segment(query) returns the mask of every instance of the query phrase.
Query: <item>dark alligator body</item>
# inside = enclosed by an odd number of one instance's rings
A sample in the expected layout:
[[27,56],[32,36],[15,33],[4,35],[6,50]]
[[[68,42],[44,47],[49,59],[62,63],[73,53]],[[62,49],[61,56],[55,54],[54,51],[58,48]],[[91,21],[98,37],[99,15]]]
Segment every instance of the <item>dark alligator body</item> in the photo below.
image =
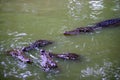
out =
[[38,40],[28,46],[23,48],[22,51],[28,51],[32,50],[36,48],[43,47],[47,45],[52,44],[54,42],[47,40]]
[[41,63],[40,64],[43,70],[46,72],[51,71],[49,70],[54,69],[58,67],[56,62],[54,61],[50,55],[50,53],[46,51],[41,49],[40,52]]
[[24,54],[21,50],[17,49],[13,50],[7,51],[7,53],[16,58],[23,62],[32,63],[32,61],[24,55]]
[[78,60],[79,59],[79,55],[78,55],[74,53],[68,53],[58,54],[50,53],[50,56],[53,57],[62,59],[67,60]]
[[87,33],[94,32],[94,28],[92,27],[79,27],[81,28],[77,28],[73,30],[69,31],[65,31],[64,34],[65,35],[77,35],[83,33]]
[[105,27],[116,26],[120,26],[120,18],[116,18],[114,19],[106,20],[98,23],[97,22],[96,27],[100,27],[104,28]]
[[87,33],[96,32],[94,31],[99,30],[103,28],[110,27],[120,26],[120,18],[114,18],[116,19],[111,19],[103,21],[100,22],[95,24],[96,25],[85,27],[83,27],[77,28],[73,30],[69,31],[65,31],[64,34],[65,35],[77,35],[83,33]]

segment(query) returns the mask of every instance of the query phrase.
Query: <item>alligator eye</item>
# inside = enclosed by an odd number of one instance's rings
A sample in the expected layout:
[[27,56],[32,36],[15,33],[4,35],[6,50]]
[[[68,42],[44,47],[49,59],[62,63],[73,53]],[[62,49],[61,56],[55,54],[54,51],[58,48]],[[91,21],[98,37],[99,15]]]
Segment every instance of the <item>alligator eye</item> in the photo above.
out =
[[43,53],[46,51],[42,49],[39,51]]
[[26,61],[28,63],[32,63],[32,61],[30,59]]

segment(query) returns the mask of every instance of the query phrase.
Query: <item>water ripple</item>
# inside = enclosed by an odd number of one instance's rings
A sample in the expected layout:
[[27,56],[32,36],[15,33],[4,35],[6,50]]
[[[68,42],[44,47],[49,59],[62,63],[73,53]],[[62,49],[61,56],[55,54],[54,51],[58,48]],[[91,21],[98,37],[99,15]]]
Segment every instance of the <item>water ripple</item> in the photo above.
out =
[[96,0],[93,0],[89,1],[89,7],[91,10],[90,17],[93,19],[97,19],[98,17],[97,16],[101,14],[103,11],[103,10],[105,7],[103,3],[103,0],[98,0],[100,1]]
[[[82,76],[81,74],[82,77],[95,76],[93,77],[101,76],[102,78],[102,80],[110,80],[112,76],[112,79],[115,78],[113,79],[119,80],[120,78],[120,74],[119,76],[120,72],[120,67],[119,67],[115,69],[111,67],[113,67],[113,63],[111,62],[104,62],[102,67],[101,67],[98,65],[97,65],[94,67],[87,67],[86,69],[82,70],[81,71]],[[110,74],[109,73],[113,75],[111,76],[107,76]]]
[[27,33],[20,33],[16,31],[14,32],[8,32],[9,37],[10,36],[14,35],[12,36],[18,37],[23,36],[27,36]]
[[112,7],[112,10],[115,11],[119,11],[120,9],[120,1],[119,0],[115,0],[113,1],[115,5]]
[[100,1],[96,0],[91,0],[90,2],[89,0],[90,8],[93,10],[102,10],[104,8],[103,4],[103,0],[98,0]]
[[78,0],[69,0],[68,6],[69,12],[70,15],[76,19],[79,19],[80,16],[79,15],[82,9],[82,5],[80,1]]

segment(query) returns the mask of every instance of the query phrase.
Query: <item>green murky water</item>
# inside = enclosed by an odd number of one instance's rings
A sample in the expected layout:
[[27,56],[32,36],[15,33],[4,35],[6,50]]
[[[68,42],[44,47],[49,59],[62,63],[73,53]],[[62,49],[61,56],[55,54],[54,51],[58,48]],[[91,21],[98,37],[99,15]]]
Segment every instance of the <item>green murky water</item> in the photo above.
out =
[[[0,80],[120,80],[120,52],[119,54],[120,46],[120,27],[113,28],[109,29],[105,29],[96,33],[90,34],[86,34],[75,36],[71,36],[67,37],[63,35],[64,31],[73,29],[78,27],[85,26],[104,20],[113,18],[117,18],[120,17],[120,0],[65,0],[0,0]],[[60,71],[59,73],[46,73],[42,71],[38,63],[31,64],[27,64],[23,63],[18,60],[15,59],[10,56],[5,55],[5,51],[14,48],[21,48],[38,39],[42,39],[51,40],[55,41],[55,43],[43,48],[49,51],[51,51],[55,53],[72,52],[76,53],[82,56],[81,60],[77,61],[72,61],[56,60],[58,63]],[[28,53],[25,53],[30,57],[31,55],[35,57],[35,58],[39,58],[39,52],[37,51],[32,51]]]

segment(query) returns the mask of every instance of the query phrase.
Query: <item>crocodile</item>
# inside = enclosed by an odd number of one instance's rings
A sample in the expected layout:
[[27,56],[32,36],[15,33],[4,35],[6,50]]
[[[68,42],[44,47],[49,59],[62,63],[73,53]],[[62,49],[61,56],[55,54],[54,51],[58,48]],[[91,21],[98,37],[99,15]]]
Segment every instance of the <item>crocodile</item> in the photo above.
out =
[[18,49],[14,49],[14,50],[7,51],[7,53],[16,58],[23,62],[30,63],[32,63],[32,60],[24,55],[23,51],[22,51]]
[[97,30],[101,30],[102,28],[113,27],[120,26],[120,18],[114,18],[116,19],[111,19],[99,22],[92,26],[83,27],[77,28],[73,30],[63,32],[65,33],[63,34],[67,36],[68,35],[77,35],[83,33],[91,33],[96,31]]
[[58,54],[50,53],[50,56],[53,57],[62,59],[67,60],[78,60],[79,56],[78,54],[74,53],[68,53]]
[[54,69],[58,67],[56,62],[54,61],[50,55],[50,53],[42,49],[40,51],[40,56],[41,60],[40,64],[43,70],[46,72],[51,71],[49,70]]
[[28,46],[22,48],[22,52],[23,50],[24,52],[32,50],[36,48],[43,47],[47,45],[52,44],[54,42],[47,40],[37,40]]

